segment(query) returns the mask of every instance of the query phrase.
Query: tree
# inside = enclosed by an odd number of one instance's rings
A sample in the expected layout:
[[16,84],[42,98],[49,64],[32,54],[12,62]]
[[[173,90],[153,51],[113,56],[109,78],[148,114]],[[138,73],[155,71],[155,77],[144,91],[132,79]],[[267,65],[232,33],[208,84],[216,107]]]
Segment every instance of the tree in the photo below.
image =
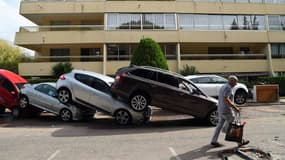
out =
[[168,70],[168,66],[166,60],[166,59],[158,43],[153,40],[150,38],[142,38],[135,51],[131,60],[131,65],[146,66],[151,66],[160,68]]
[[25,60],[25,55],[23,54],[19,48],[20,47],[14,47],[9,44],[5,41],[4,40],[0,40],[0,68],[3,69],[9,70],[13,72],[18,73],[18,63],[20,63],[24,58]]
[[67,73],[73,70],[72,64],[68,62],[64,63],[57,63],[57,64],[53,66],[52,71],[53,71],[53,75],[57,78],[62,75],[62,74]]
[[196,68],[195,66],[190,66],[187,64],[185,65],[184,65],[182,70],[180,70],[180,74],[184,76],[198,74],[199,72]]

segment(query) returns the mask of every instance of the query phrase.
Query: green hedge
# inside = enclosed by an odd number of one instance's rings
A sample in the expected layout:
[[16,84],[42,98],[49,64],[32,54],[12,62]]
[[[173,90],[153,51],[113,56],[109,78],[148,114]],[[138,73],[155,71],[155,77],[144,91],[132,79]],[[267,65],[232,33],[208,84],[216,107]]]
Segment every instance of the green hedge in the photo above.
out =
[[40,83],[45,82],[56,82],[57,80],[58,79],[46,78],[42,78],[44,79],[38,78],[40,79],[27,79],[28,82],[32,84]]
[[285,75],[281,75],[283,76],[271,77],[262,77],[258,78],[259,81],[264,83],[267,84],[278,84],[279,86],[279,92],[280,96],[285,96]]

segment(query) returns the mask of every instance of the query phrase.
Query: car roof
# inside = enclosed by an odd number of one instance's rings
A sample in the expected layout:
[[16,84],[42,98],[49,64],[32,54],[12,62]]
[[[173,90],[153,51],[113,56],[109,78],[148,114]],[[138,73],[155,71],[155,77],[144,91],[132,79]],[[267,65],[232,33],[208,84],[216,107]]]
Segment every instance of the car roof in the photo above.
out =
[[196,78],[209,77],[220,77],[220,76],[212,74],[207,74],[203,75],[193,75],[185,76],[186,79],[192,79]]
[[112,78],[112,77],[101,74],[95,72],[82,70],[72,70],[73,73],[79,73],[84,74],[98,78],[104,81],[109,85],[114,82],[114,78]]
[[7,70],[1,69],[0,70],[0,75],[1,75],[6,78],[8,79],[13,83],[27,83],[27,80],[20,76],[15,73],[12,72]]
[[183,76],[177,73],[167,70],[155,67],[149,66],[132,66],[130,67],[139,68],[146,69],[158,72],[166,73],[172,75],[182,78],[185,78]]

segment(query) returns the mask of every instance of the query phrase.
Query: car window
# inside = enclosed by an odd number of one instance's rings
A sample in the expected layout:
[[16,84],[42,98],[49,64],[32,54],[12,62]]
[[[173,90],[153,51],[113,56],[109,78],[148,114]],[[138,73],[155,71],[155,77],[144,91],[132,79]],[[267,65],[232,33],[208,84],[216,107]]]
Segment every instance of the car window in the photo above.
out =
[[39,92],[43,93],[52,97],[56,97],[57,96],[57,92],[56,88],[53,87],[47,84],[42,84],[38,85],[36,88],[35,86],[35,90],[39,91]]
[[137,69],[130,72],[132,75],[133,75],[148,79],[155,80],[156,80],[156,76],[155,72],[143,69]]
[[93,77],[89,76],[82,74],[75,74],[75,79],[89,86],[90,86],[92,82],[92,78]]
[[0,83],[2,79],[3,79],[0,75]]
[[110,86],[109,86],[104,82],[101,80],[94,77],[92,78],[92,82],[90,86],[91,87],[95,89],[105,93],[110,94]]
[[200,92],[197,87],[194,86],[189,82],[182,79],[179,80],[180,89],[182,89],[188,91],[192,94],[193,93],[199,93]]
[[212,79],[213,83],[217,83],[222,84],[227,83],[227,79],[226,79],[222,77],[212,77]]
[[194,83],[198,83],[198,78],[192,78],[194,79],[189,79]]
[[15,89],[13,85],[9,80],[5,79],[3,83],[2,82],[2,87],[5,89],[9,92],[15,91]]
[[197,78],[197,82],[195,83],[204,83],[202,84],[208,83],[212,83],[211,78],[207,77],[199,77],[201,78]]
[[178,79],[177,79],[173,76],[166,74],[158,72],[157,75],[158,73],[158,82],[166,84],[179,88]]

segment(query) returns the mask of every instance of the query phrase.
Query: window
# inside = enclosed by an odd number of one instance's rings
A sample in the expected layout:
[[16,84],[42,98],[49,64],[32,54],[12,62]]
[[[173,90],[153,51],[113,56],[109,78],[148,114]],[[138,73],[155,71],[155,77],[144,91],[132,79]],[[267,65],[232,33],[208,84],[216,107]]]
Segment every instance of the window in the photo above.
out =
[[141,69],[137,69],[130,72],[132,75],[133,75],[144,78],[152,80],[155,80],[156,82],[157,77],[156,79],[156,75],[155,72],[147,70]]
[[228,82],[227,79],[220,77],[212,77],[212,83],[214,83],[223,84]]
[[209,30],[223,30],[223,25],[221,24],[223,24],[222,20],[222,16],[220,15],[208,15],[209,23]]
[[129,60],[133,51],[134,51],[135,47],[134,45],[126,44],[108,44],[107,47],[107,59],[110,60]]
[[178,79],[177,79],[174,77],[170,75],[158,72],[157,75],[158,73],[158,82],[170,85],[171,86],[173,86],[179,88],[179,86]]
[[197,82],[195,83],[200,83],[204,84],[207,83],[211,83],[212,82],[211,78],[207,77],[200,77],[202,78],[197,78],[196,80]]
[[108,18],[107,23],[107,30],[124,29],[162,29],[175,30],[176,28],[175,14],[131,14],[125,13],[127,14],[112,13],[114,14],[107,14]]
[[269,25],[269,29],[272,30],[280,30],[281,29],[281,25],[280,16],[268,16]]
[[197,30],[208,30],[208,15],[194,15],[194,29]]
[[110,88],[106,83],[101,80],[98,79],[94,77],[91,78],[90,76],[91,80],[91,82],[90,87],[91,87],[99,91],[109,94],[111,93]]
[[42,84],[38,86],[34,89],[36,90],[47,95],[48,95],[52,97],[56,97],[57,96],[57,92],[56,88],[53,87],[49,85],[46,84]]
[[184,30],[193,30],[194,28],[194,16],[190,14],[180,14],[178,15],[179,19],[179,29]]
[[67,26],[71,24],[70,23],[69,21],[51,21],[50,24],[51,26],[55,26],[50,29],[53,31],[65,31],[70,29],[71,28]]
[[13,85],[9,80],[5,79],[2,85],[3,88],[9,92],[11,92],[15,91],[15,89]]
[[176,52],[177,48],[176,50],[176,44],[160,44],[161,49],[167,59],[176,59],[176,55],[177,51]]
[[75,79],[89,86],[91,85],[92,81],[91,77],[86,75],[80,74],[75,74]]
[[271,44],[271,53],[272,51],[271,55],[272,53],[272,58],[285,58],[285,44]]
[[238,23],[237,16],[231,15],[227,15],[223,16],[224,31],[225,30],[238,30],[239,28]]
[[57,62],[69,61],[69,58],[70,52],[68,48],[54,48],[50,49],[50,56],[52,57],[51,60],[51,61],[56,62]]
[[102,57],[99,55],[101,55],[100,48],[81,48],[81,61],[95,61],[102,60]]
[[233,54],[233,48],[231,47],[208,47],[208,54]]

